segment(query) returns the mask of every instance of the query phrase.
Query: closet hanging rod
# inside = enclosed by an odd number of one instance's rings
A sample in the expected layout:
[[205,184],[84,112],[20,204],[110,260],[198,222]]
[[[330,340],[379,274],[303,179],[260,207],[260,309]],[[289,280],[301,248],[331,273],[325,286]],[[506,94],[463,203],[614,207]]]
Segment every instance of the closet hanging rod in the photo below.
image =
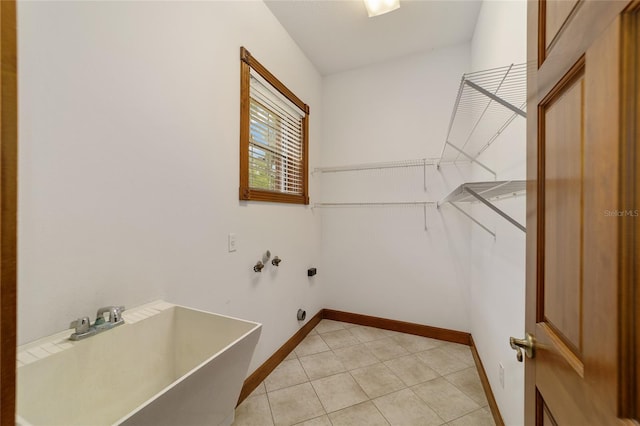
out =
[[313,207],[348,207],[371,206],[418,206],[435,205],[438,203],[434,201],[399,201],[397,202],[344,202],[322,203],[315,203]]
[[420,167],[436,165],[439,159],[435,158],[424,158],[422,159],[401,160],[389,162],[365,163],[351,165],[324,167],[320,167],[314,168],[313,172],[328,173],[343,172],[352,171],[367,170],[388,169],[397,168]]

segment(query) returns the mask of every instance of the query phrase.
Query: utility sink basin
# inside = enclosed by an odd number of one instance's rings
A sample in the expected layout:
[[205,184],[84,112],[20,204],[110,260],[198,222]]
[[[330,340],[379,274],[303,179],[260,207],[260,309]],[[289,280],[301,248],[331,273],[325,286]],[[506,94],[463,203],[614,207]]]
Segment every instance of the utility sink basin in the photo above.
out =
[[125,324],[81,341],[68,341],[71,330],[18,347],[17,394],[17,425],[112,425],[230,425],[233,421],[234,409],[261,331],[261,324],[158,301],[123,313]]

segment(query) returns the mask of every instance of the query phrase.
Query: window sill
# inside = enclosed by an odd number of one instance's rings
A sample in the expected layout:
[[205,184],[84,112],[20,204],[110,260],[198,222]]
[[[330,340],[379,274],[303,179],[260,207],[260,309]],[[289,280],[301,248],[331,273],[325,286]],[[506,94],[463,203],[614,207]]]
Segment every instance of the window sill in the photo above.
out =
[[281,203],[298,204],[309,205],[309,197],[305,195],[296,195],[249,188],[240,188],[239,195],[239,199],[242,201],[257,201]]

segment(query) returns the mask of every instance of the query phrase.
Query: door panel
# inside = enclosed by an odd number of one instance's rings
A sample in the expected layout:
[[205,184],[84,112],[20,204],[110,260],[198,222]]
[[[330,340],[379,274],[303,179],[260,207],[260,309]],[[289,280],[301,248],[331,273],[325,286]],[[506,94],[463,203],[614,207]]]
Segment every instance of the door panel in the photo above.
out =
[[555,422],[551,418],[549,413],[548,410],[544,409],[543,414],[543,426],[556,426]]
[[579,0],[547,0],[545,7],[545,31],[546,47],[548,48],[559,32],[569,16],[574,7],[576,6]]
[[[545,275],[542,284],[544,297],[541,309],[543,316],[540,320],[545,322],[556,331],[557,336],[579,357],[582,349],[582,231],[583,227],[582,212],[582,170],[584,123],[583,117],[584,97],[584,79],[581,71],[568,85],[554,92],[554,96],[546,101],[540,113],[541,125],[541,147],[545,153],[544,164],[545,188],[545,241],[555,240],[555,244],[545,246],[544,267]],[[554,239],[561,234],[562,238]]]
[[[557,424],[551,414],[548,408],[542,399],[541,401],[540,399],[539,404],[541,412],[539,416],[540,417],[542,426],[557,426]],[[538,397],[540,398],[539,394]]]

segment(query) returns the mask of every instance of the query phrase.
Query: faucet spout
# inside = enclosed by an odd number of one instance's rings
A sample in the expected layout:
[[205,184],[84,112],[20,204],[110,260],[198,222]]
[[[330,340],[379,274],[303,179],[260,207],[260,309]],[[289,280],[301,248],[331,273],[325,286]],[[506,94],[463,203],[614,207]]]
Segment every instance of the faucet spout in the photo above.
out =
[[115,324],[122,322],[122,313],[126,308],[123,306],[109,306],[98,309],[96,316],[96,321],[95,325],[99,325],[105,323],[104,316],[105,313],[109,313],[108,323]]

